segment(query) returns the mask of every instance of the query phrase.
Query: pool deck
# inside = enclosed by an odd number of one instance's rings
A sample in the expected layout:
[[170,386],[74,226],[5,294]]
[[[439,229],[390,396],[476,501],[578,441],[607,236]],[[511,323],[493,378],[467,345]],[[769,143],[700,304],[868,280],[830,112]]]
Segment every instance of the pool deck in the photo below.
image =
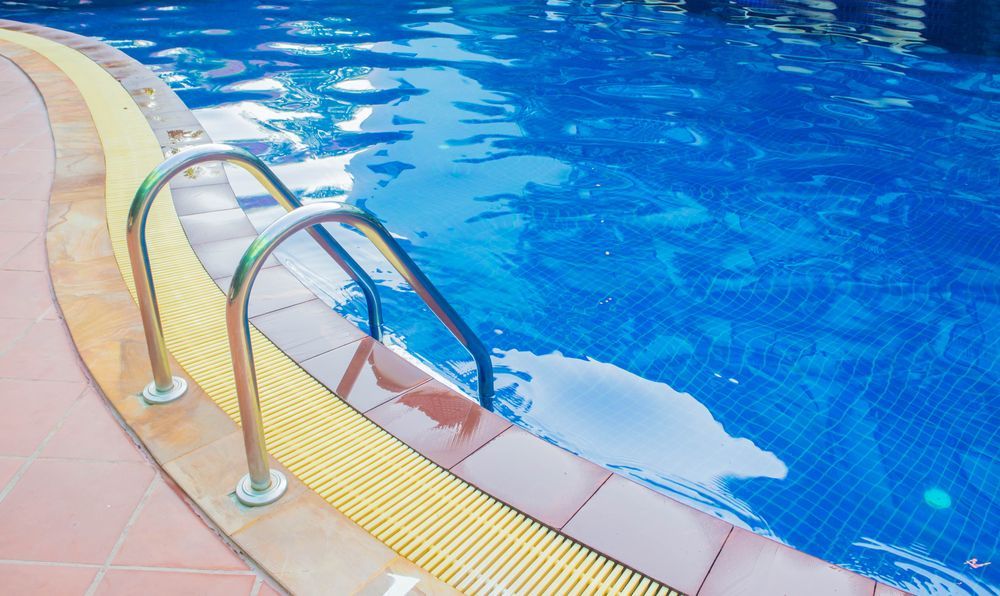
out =
[[[102,150],[84,104],[50,63],[31,51],[0,40],[0,74],[0,164],[0,175],[18,178],[0,192],[0,315],[13,322],[0,328],[0,399],[15,415],[0,445],[0,552],[0,583],[22,581],[25,593],[117,593],[154,572],[201,584],[176,584],[172,592],[257,593],[272,589],[257,564],[294,593],[312,593],[329,578],[348,578],[343,591],[382,593],[402,580],[414,592],[449,593],[441,571],[434,573],[392,550],[319,499],[292,475],[292,491],[276,514],[240,521],[226,495],[208,495],[235,472],[205,458],[210,455],[239,469],[241,456],[234,423],[200,386],[198,376],[180,411],[138,409],[128,387],[139,387],[148,374],[141,343],[130,338],[130,353],[108,354],[101,336],[137,334],[135,310],[111,254],[110,242],[92,235],[104,228]],[[252,323],[289,358],[354,409],[414,449],[448,477],[458,478],[526,515],[532,531],[552,542],[551,554],[579,543],[591,548],[606,576],[619,562],[638,572],[621,587],[654,586],[645,576],[690,594],[896,594],[900,592],[685,506],[530,435],[438,383],[334,314],[281,265],[273,261],[261,276],[251,309]],[[221,289],[255,231],[237,204],[221,167],[204,167],[171,188],[177,219],[208,277]],[[78,36],[1,21],[0,28],[22,29],[77,49],[113,75],[131,95],[166,153],[210,140],[181,101],[153,74],[111,47]],[[349,560],[350,569],[326,556],[314,561],[266,522],[280,518],[287,537],[288,519],[298,519],[305,537],[318,518],[331,529],[313,537],[317,552],[334,547]],[[121,313],[96,312],[83,273],[105,276],[121,297]],[[50,266],[61,306],[72,308],[70,339],[50,287]],[[163,429],[182,419],[195,425],[178,436]],[[67,577],[62,592],[29,582],[54,581]],[[146,457],[120,425],[127,427],[148,450]],[[45,406],[23,400],[25,393],[45,397]],[[100,255],[100,271],[80,262]],[[95,197],[76,197],[92,183]],[[174,482],[194,501],[197,516]],[[46,93],[62,84],[62,96]],[[111,496],[122,501],[100,508]]]
[[263,595],[277,593],[251,563],[237,554],[193,509],[172,482],[124,430],[81,363],[52,292],[45,246],[51,186],[55,169],[55,150],[45,105],[30,79],[11,61],[0,56],[0,175],[5,183],[0,190],[0,406],[5,414],[0,419],[0,585],[6,594],[155,594],[182,593]]

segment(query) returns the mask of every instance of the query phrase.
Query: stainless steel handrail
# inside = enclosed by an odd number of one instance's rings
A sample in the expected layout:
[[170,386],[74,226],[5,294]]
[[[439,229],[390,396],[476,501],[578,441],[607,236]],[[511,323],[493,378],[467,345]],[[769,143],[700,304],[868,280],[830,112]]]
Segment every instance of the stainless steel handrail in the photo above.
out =
[[[131,266],[153,374],[153,381],[143,390],[143,398],[150,403],[164,403],[179,398],[186,389],[186,381],[180,377],[172,376],[152,276],[146,239],[146,222],[153,201],[174,176],[195,165],[206,162],[224,162],[239,166],[251,173],[280,205],[288,211],[302,206],[300,200],[276,176],[271,169],[258,158],[242,148],[223,144],[206,144],[189,149],[171,156],[149,173],[136,192],[128,214],[127,240]],[[308,231],[320,245],[351,277],[360,286],[366,301],[369,320],[370,335],[378,341],[382,338],[382,309],[377,287],[372,279],[330,234],[322,226],[316,225]]]
[[350,225],[363,233],[409,283],[444,324],[471,353],[477,365],[480,403],[489,409],[494,392],[492,364],[486,349],[465,323],[379,221],[371,214],[354,206],[338,203],[316,203],[293,210],[272,223],[249,246],[236,269],[227,296],[226,320],[249,473],[238,483],[236,494],[241,502],[250,506],[267,504],[279,498],[286,488],[285,478],[279,472],[269,467],[250,333],[248,314],[249,299],[254,281],[265,260],[279,244],[297,231],[326,222],[335,222]]

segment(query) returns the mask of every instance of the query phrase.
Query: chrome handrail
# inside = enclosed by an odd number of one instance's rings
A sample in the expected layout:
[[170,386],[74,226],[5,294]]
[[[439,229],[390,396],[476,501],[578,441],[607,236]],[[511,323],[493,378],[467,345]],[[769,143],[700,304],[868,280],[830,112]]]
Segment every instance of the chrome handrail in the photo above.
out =
[[372,214],[353,206],[333,202],[312,204],[291,211],[270,224],[247,249],[236,269],[227,296],[226,320],[249,473],[237,485],[236,495],[241,502],[250,506],[268,504],[279,498],[286,488],[285,478],[279,472],[269,467],[250,333],[248,314],[249,297],[255,279],[264,262],[280,243],[296,232],[321,223],[334,222],[350,225],[363,233],[409,283],[444,324],[471,353],[477,365],[480,403],[489,409],[494,392],[492,363],[484,346],[386,229]]
[[[242,148],[223,144],[207,144],[194,147],[173,155],[151,171],[137,190],[130,207],[127,225],[127,240],[132,272],[154,379],[144,388],[143,397],[149,403],[165,403],[181,397],[186,389],[186,381],[172,374],[162,329],[156,294],[153,282],[146,239],[146,223],[152,203],[162,189],[178,174],[195,165],[206,162],[224,162],[239,166],[251,173],[280,205],[288,211],[302,206],[301,202],[260,159]],[[330,234],[322,226],[316,225],[308,231],[325,251],[357,282],[365,297],[369,320],[370,335],[378,341],[382,336],[382,309],[377,287],[372,279]]]

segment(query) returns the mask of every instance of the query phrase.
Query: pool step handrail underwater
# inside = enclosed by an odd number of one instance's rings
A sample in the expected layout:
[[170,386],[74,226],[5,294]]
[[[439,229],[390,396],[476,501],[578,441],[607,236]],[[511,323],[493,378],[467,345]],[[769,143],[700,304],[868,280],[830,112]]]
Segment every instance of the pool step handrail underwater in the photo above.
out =
[[[146,225],[151,205],[160,192],[174,177],[196,165],[207,162],[224,162],[239,166],[248,171],[287,212],[302,206],[301,201],[259,158],[242,148],[225,144],[205,144],[179,152],[168,158],[150,172],[136,191],[129,210],[126,230],[129,257],[154,380],[143,389],[143,398],[149,404],[170,402],[180,397],[186,391],[186,380],[172,375],[162,327],[146,239]],[[377,287],[372,279],[332,236],[320,225],[309,229],[310,234],[341,268],[345,270],[362,290],[367,306],[369,321],[369,334],[378,341],[382,338],[382,309]]]
[[231,281],[226,304],[226,322],[249,472],[237,485],[236,496],[244,505],[252,506],[270,503],[279,498],[286,488],[286,482],[279,472],[269,469],[261,409],[251,342],[248,314],[249,299],[255,278],[269,255],[285,240],[298,231],[324,223],[340,223],[356,228],[379,250],[463,345],[471,352],[477,364],[480,403],[490,409],[493,395],[493,380],[492,365],[484,346],[377,218],[369,212],[354,206],[335,202],[323,202],[298,208],[282,216],[270,225],[250,244],[239,263]]

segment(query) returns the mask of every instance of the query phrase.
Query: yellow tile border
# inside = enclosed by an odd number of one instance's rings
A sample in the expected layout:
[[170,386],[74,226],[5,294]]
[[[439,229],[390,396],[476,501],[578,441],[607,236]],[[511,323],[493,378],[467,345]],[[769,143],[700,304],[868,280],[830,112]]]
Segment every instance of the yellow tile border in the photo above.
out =
[[[274,457],[325,501],[408,560],[463,592],[672,594],[671,590],[531,519],[433,464],[340,400],[254,329],[253,335],[268,444]],[[148,237],[168,347],[191,379],[233,420],[238,420],[224,321],[224,295],[206,273],[187,242],[169,197],[160,197],[151,213]],[[105,151],[106,172],[105,203],[107,227],[117,267],[130,292],[134,292],[125,247],[125,216],[134,191],[146,173],[162,160],[160,145],[131,97],[106,71],[78,51],[38,36],[0,29],[0,38],[45,56],[73,82],[86,102]],[[254,542],[254,529],[292,514],[292,502],[309,500],[309,495],[294,497],[273,511],[241,511],[250,519],[216,519],[215,512],[224,515],[229,488],[183,481],[184,474],[213,465],[212,454],[230,466],[241,459],[233,430],[214,441],[186,452],[177,444],[157,457],[192,497],[240,544]],[[118,396],[108,396],[126,420],[138,419],[135,391],[118,387]],[[148,426],[177,420],[166,411],[174,405],[142,409]],[[116,355],[88,352],[95,359],[114,357],[137,365],[134,340],[127,358],[122,347]],[[198,395],[189,395],[179,409],[189,414]],[[99,313],[113,320],[134,312]],[[87,349],[81,345],[81,354],[90,367]],[[281,582],[282,576],[262,562]]]

